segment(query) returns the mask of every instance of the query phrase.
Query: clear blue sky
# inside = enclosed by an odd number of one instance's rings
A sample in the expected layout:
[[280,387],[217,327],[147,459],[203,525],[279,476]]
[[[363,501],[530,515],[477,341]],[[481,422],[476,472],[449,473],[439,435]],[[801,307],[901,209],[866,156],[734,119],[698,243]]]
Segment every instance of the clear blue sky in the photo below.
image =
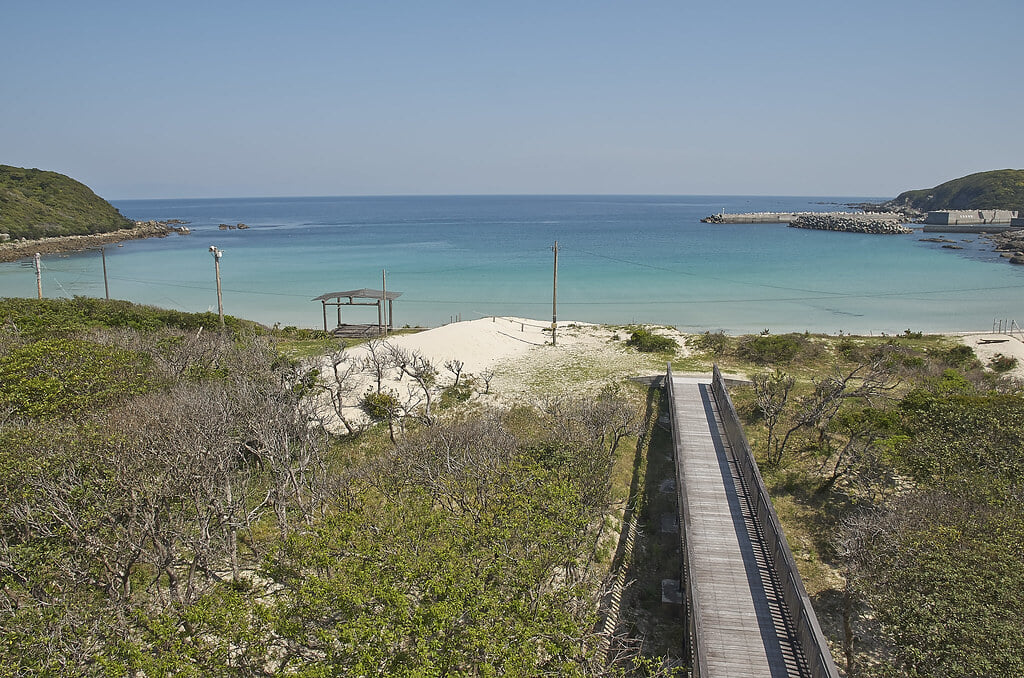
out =
[[750,194],[890,196],[981,170],[1024,167],[1024,4],[1023,0],[673,1],[405,2],[280,2],[1,1],[0,39],[5,57],[0,73],[0,163],[67,172],[109,199],[218,196],[529,193]]

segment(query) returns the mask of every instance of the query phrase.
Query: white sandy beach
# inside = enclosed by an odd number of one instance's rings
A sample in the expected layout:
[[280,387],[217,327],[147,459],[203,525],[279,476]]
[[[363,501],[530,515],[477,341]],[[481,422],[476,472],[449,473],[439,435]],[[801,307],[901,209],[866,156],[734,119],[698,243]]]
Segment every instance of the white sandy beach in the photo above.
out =
[[[560,374],[585,372],[591,376],[588,382],[597,387],[617,378],[663,373],[666,368],[651,357],[624,347],[629,332],[605,325],[569,321],[559,322],[554,346],[549,324],[539,320],[510,317],[492,317],[454,323],[414,334],[389,337],[386,342],[422,354],[443,372],[445,364],[452,360],[462,361],[464,372],[480,377],[489,372],[494,374],[491,390],[503,396],[516,396],[531,391],[531,387],[550,383],[550,393],[557,393]],[[683,335],[677,331],[663,328],[658,331],[674,338],[683,346]],[[365,344],[351,348],[353,356],[366,356]],[[682,355],[689,353],[682,347]]]
[[[454,359],[463,361],[465,371],[478,376],[490,370],[495,373],[494,385],[499,392],[521,393],[527,391],[528,382],[541,380],[544,374],[557,375],[564,370],[586,369],[597,375],[594,383],[604,383],[618,376],[637,376],[663,373],[666,366],[653,363],[652,358],[628,349],[623,345],[629,331],[608,326],[582,322],[559,322],[556,346],[551,345],[550,323],[532,319],[500,317],[454,323],[416,334],[389,338],[389,342],[421,353],[442,369],[446,361]],[[998,354],[1016,358],[1019,365],[1007,374],[1024,379],[1024,336],[983,332],[958,332],[951,335],[974,350],[979,360],[986,366]],[[680,356],[686,356],[685,335],[669,328],[657,328],[657,332],[671,336],[680,343]]]
[[[448,361],[457,360],[463,362],[463,376],[470,375],[477,378],[479,388],[484,389],[483,375],[491,376],[488,400],[499,403],[534,402],[542,397],[559,395],[568,392],[595,392],[607,384],[629,377],[663,374],[666,368],[659,358],[625,347],[628,331],[610,326],[578,322],[559,322],[555,345],[553,346],[549,323],[525,318],[497,317],[454,323],[415,334],[389,337],[385,342],[425,356],[437,369],[439,383],[450,384],[455,377],[444,367]],[[352,390],[353,394],[363,394],[373,386],[370,374],[362,374]],[[404,397],[410,387],[410,380],[390,379],[386,386]],[[368,357],[367,345],[361,344],[348,350],[351,361],[359,361]],[[680,355],[687,355],[682,334],[673,329],[657,328],[658,332],[674,337],[681,346]],[[354,407],[349,412],[356,420],[361,418]],[[323,374],[329,378],[329,367]]]
[[999,354],[1017,359],[1017,366],[1005,374],[1024,381],[1024,338],[1019,334],[1012,335],[987,332],[978,332],[976,333],[957,333],[955,336],[966,345],[971,347],[982,364],[987,366],[994,357]]
[[[556,345],[552,345],[550,324],[539,320],[509,317],[488,318],[454,323],[414,334],[394,336],[383,340],[390,344],[420,354],[429,360],[438,371],[438,381],[443,385],[450,384],[455,376],[444,367],[450,361],[462,361],[464,377],[472,375],[482,391],[484,375],[491,377],[488,400],[498,403],[535,402],[543,397],[572,392],[596,392],[605,385],[628,377],[662,375],[666,369],[660,357],[639,353],[625,346],[628,329],[581,322],[559,322]],[[986,365],[998,354],[1015,357],[1019,365],[1007,374],[1024,380],[1024,337],[987,332],[951,334],[974,349],[979,360]],[[675,338],[680,345],[679,356],[689,355],[684,335],[674,329],[658,327],[655,331]],[[358,396],[373,388],[370,374],[362,374],[354,382],[353,395]],[[387,387],[402,396],[409,394],[413,385],[408,380],[388,379]],[[347,350],[350,360],[357,363],[368,355],[366,343]],[[363,419],[353,399],[349,414],[356,420]],[[329,378],[329,367],[323,374]]]

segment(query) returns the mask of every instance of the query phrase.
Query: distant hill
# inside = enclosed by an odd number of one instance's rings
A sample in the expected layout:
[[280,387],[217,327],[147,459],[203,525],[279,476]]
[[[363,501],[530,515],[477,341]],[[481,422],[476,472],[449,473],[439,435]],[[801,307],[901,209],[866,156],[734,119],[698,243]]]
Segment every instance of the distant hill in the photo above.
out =
[[22,238],[35,239],[54,236],[95,234],[133,227],[133,222],[123,216],[111,205],[82,183],[55,172],[0,165],[0,233],[7,233],[12,240]]
[[929,211],[951,209],[997,209],[1024,210],[1024,170],[1004,169],[977,173],[949,181],[930,189],[925,189],[906,191],[884,205],[888,209],[898,210],[910,208],[922,211]]

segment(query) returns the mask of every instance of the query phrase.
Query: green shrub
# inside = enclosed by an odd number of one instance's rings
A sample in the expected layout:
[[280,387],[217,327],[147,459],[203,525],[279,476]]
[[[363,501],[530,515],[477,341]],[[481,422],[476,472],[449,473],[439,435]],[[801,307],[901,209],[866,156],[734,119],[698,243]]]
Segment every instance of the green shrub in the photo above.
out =
[[[77,296],[71,299],[49,299],[9,298],[0,299],[0,323],[13,324],[25,338],[38,338],[72,334],[88,328],[101,327],[129,328],[144,331],[173,328],[194,332],[201,328],[207,331],[218,331],[220,326],[218,315],[211,312],[193,313],[136,304],[121,300],[107,300]],[[225,315],[225,327],[235,334],[260,331],[260,325]]]
[[325,340],[331,339],[332,335],[328,332],[318,329],[299,328],[293,325],[289,325],[281,328],[275,328],[273,334],[278,337],[302,341]]
[[15,349],[0,359],[0,405],[10,405],[19,415],[37,418],[75,414],[81,411],[98,409],[125,397],[146,391],[152,386],[149,370],[151,359],[148,355],[82,340],[57,338],[43,340]]
[[748,336],[742,338],[738,348],[738,353],[742,357],[760,365],[769,364],[783,364],[791,362],[801,350],[806,342],[804,336],[793,334],[785,335],[770,335]]
[[373,420],[379,422],[388,422],[393,420],[398,416],[400,409],[400,404],[396,395],[388,392],[381,392],[371,391],[364,395],[360,403],[360,408]]
[[442,392],[440,398],[439,405],[442,409],[453,407],[461,403],[467,402],[473,396],[473,389],[470,383],[465,381],[457,385],[452,385],[445,388]]
[[697,335],[688,340],[688,344],[696,350],[718,356],[725,354],[730,349],[730,339],[721,330],[714,333],[707,331],[701,335]]
[[631,346],[642,352],[666,352],[675,351],[678,347],[678,343],[672,338],[656,334],[644,328],[638,328],[632,332],[629,340],[627,340],[626,345]]
[[836,351],[846,359],[851,361],[860,362],[865,361],[868,352],[863,345],[847,337],[843,337],[836,346]]
[[1018,363],[1017,359],[1011,356],[1006,356],[1002,354],[997,354],[989,361],[989,367],[994,371],[998,373],[1003,373],[1014,369]]
[[975,360],[975,353],[971,347],[964,345],[957,345],[945,352],[944,361],[948,364],[954,366],[961,366],[968,365]]

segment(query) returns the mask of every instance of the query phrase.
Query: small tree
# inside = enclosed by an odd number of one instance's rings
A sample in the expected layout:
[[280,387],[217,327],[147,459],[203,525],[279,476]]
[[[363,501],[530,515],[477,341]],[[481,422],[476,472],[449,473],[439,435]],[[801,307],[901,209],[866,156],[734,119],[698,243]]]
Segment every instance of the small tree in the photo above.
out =
[[390,344],[379,340],[371,340],[365,346],[367,354],[363,361],[362,369],[373,375],[377,392],[380,393],[383,389],[383,383],[394,366]]
[[391,364],[398,369],[402,376],[408,376],[416,384],[416,388],[411,390],[409,395],[411,400],[404,408],[408,412],[415,410],[422,404],[421,418],[423,422],[429,425],[433,423],[431,411],[437,382],[437,370],[430,360],[417,351],[410,351],[404,348],[388,344],[387,348]]
[[766,460],[769,466],[778,466],[781,460],[790,435],[796,430],[796,426],[787,431],[781,440],[777,437],[776,429],[785,410],[795,383],[795,378],[777,369],[773,372],[757,374],[752,377],[754,387],[756,404],[764,419],[767,429],[766,452]]
[[360,408],[373,422],[387,422],[391,441],[396,442],[394,423],[400,417],[402,410],[397,394],[389,390],[375,391],[371,390],[364,395],[360,403]]
[[359,407],[359,400],[357,394],[359,387],[359,378],[367,362],[354,359],[342,346],[327,356],[327,360],[330,367],[333,380],[329,382],[318,380],[315,385],[320,388],[333,413],[343,425],[349,434],[358,432],[357,423],[353,421],[349,415],[349,410]]
[[454,382],[451,386],[458,387],[464,366],[464,362],[456,359],[445,361],[445,368],[454,375]]

